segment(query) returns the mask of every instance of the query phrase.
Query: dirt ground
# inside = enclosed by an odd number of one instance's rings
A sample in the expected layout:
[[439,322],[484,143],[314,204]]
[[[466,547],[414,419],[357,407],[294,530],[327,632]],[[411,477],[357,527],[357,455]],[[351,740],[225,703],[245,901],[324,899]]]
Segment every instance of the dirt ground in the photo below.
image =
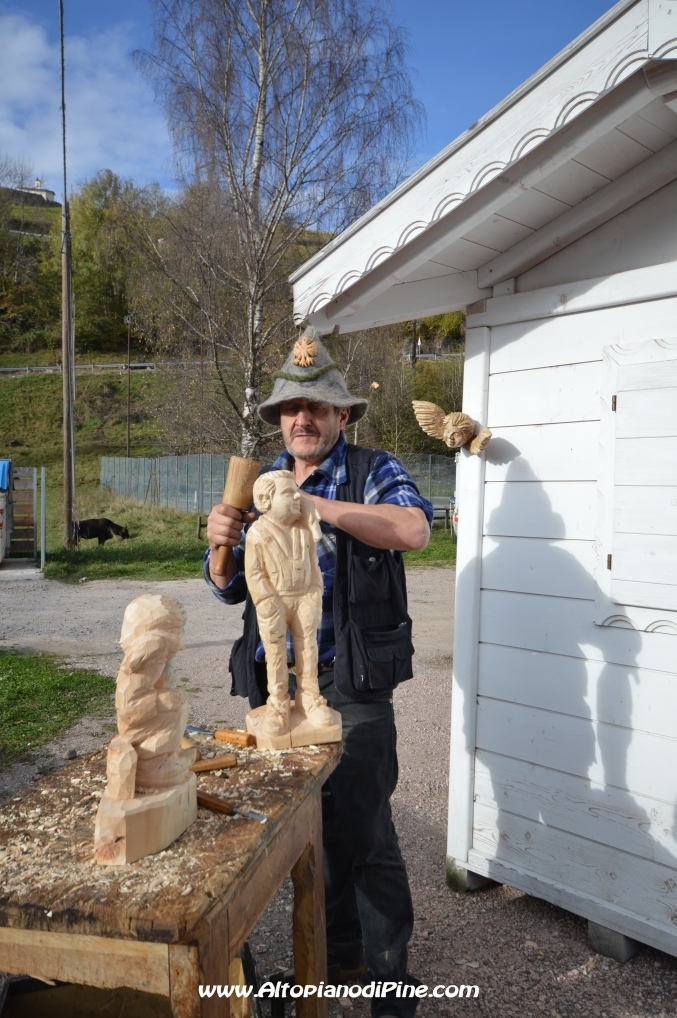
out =
[[[478,984],[478,999],[423,999],[418,1013],[422,1017],[480,1011],[495,1018],[511,1015],[551,1018],[588,1015],[609,1018],[677,1018],[677,960],[648,948],[622,966],[589,951],[585,920],[506,886],[496,886],[463,896],[446,887],[444,872],[447,819],[447,782],[454,582],[453,569],[417,569],[409,572],[410,610],[415,625],[415,679],[396,690],[395,705],[399,741],[400,781],[393,799],[394,816],[410,876],[415,909],[415,930],[410,946],[409,970],[428,985]],[[0,645],[55,652],[114,676],[121,653],[116,646],[123,610],[129,600],[148,589],[168,594],[183,602],[187,611],[186,648],[175,660],[176,674],[188,678],[192,722],[243,725],[246,703],[230,697],[227,664],[230,646],[241,630],[241,608],[221,606],[198,580],[152,583],[100,581],[75,586],[49,582],[12,582],[0,586]],[[291,963],[291,887],[286,883],[252,934],[251,943],[262,976]],[[102,719],[84,719],[33,763],[18,765],[0,776],[0,800],[35,778],[39,765],[60,763],[71,747],[82,753],[105,743]],[[353,1018],[369,1015],[367,1001],[344,1001],[330,1005],[332,1016],[348,1010]]]

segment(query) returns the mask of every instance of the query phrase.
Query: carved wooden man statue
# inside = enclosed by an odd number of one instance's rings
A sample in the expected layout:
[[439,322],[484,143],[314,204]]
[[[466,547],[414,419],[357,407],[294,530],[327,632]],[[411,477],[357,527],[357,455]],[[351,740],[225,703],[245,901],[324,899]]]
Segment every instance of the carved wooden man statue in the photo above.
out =
[[162,849],[176,839],[197,816],[196,779],[189,769],[194,757],[193,751],[180,749],[189,710],[185,692],[171,688],[172,677],[169,661],[181,648],[185,616],[182,606],[172,599],[157,595],[145,594],[133,600],[125,611],[120,642],[125,654],[117,676],[116,703],[119,735],[109,744],[107,763],[107,786],[101,801],[95,827],[95,859],[101,863],[125,863]]
[[[259,629],[266,657],[269,698],[265,706],[252,711],[248,717],[248,729],[257,734],[257,745],[275,748],[341,740],[340,714],[328,707],[319,691],[317,630],[321,620],[323,583],[316,547],[321,535],[319,515],[311,501],[303,499],[290,470],[277,470],[263,474],[254,484],[254,504],[262,515],[249,529],[246,542],[245,573],[248,589],[256,608]],[[297,688],[293,713],[288,689],[287,628],[292,632]]]

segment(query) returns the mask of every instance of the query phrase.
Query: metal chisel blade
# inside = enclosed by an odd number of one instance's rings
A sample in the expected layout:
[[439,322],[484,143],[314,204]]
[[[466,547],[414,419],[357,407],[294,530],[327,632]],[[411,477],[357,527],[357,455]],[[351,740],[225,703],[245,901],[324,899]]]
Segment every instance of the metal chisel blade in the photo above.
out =
[[266,823],[268,819],[266,815],[254,810],[244,810],[237,807],[233,807],[233,813],[245,818],[259,821],[261,823]]

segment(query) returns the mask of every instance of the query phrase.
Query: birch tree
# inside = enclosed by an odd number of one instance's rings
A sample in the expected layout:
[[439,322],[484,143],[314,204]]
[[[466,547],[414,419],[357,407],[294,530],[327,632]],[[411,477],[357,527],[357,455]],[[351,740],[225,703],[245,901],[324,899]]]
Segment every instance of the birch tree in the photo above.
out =
[[[170,282],[174,314],[212,353],[225,412],[237,415],[241,455],[255,455],[267,430],[256,414],[265,375],[273,365],[281,342],[294,334],[288,274],[316,248],[363,213],[402,178],[423,113],[412,94],[403,33],[391,20],[387,0],[151,0],[154,29],[153,51],[136,56],[152,79],[167,115],[184,184],[203,197],[191,205],[207,211],[206,216],[172,221],[168,211],[161,244],[148,233],[147,240],[157,265]],[[234,385],[225,366],[237,370],[238,380]]]

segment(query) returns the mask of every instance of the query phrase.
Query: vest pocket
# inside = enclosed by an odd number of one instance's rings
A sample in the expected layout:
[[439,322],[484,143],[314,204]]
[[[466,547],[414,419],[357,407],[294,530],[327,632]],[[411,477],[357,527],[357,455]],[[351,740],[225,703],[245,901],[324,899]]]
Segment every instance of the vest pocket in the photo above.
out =
[[371,557],[352,555],[350,578],[350,603],[372,603],[390,599],[390,575],[383,554]]
[[368,689],[392,689],[401,682],[413,677],[412,658],[414,651],[410,636],[410,629],[408,623],[403,623],[395,628],[381,628],[361,631],[366,655]]

